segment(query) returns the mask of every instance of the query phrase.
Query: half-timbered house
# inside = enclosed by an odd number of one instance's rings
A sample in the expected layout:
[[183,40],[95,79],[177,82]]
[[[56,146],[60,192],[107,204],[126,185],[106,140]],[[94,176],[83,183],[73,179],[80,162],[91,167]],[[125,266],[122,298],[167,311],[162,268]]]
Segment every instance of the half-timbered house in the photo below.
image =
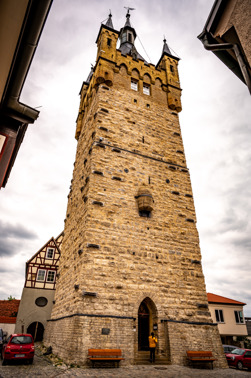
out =
[[57,273],[60,257],[60,248],[63,237],[63,232],[56,238],[52,238],[36,253],[26,262],[26,274],[24,287],[17,317],[15,332],[27,332],[32,334],[35,340],[42,340],[44,329],[51,313],[53,304],[56,285]]

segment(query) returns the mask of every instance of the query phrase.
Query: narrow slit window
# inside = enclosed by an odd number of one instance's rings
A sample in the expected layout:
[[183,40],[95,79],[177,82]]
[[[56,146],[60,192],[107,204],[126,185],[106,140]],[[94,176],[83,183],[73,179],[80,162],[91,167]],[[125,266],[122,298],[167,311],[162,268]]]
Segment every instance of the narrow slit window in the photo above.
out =
[[109,38],[107,38],[107,45],[110,46],[111,46],[111,39]]

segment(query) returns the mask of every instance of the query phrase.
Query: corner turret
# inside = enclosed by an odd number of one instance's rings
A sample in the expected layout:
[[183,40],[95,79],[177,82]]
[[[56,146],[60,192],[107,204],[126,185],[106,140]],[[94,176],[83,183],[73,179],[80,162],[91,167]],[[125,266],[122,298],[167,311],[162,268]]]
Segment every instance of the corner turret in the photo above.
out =
[[178,63],[180,59],[172,54],[168,46],[165,37],[163,41],[164,43],[161,57],[156,66],[157,69],[166,70],[167,88],[167,94],[168,104],[169,108],[178,112],[182,111],[181,101],[180,96],[181,98],[181,91],[179,78],[178,71]]

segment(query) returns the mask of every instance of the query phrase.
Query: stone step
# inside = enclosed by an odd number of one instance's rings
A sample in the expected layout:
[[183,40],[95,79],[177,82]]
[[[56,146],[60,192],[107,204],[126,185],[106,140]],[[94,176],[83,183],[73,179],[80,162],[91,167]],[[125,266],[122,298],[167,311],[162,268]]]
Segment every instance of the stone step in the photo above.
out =
[[155,363],[151,363],[150,360],[150,352],[146,351],[148,352],[143,351],[145,352],[138,352],[138,354],[134,361],[134,364],[137,365],[169,365],[170,363],[167,357],[165,356],[156,355],[155,358]]

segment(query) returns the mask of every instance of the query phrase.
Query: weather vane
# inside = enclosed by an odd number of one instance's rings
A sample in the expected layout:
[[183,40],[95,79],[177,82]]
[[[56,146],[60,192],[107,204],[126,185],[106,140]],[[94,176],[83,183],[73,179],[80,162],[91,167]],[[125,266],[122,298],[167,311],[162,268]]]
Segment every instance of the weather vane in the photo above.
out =
[[135,8],[127,7],[124,6],[125,9],[127,9],[127,13],[130,14],[130,10],[133,11],[131,10],[135,10]]

